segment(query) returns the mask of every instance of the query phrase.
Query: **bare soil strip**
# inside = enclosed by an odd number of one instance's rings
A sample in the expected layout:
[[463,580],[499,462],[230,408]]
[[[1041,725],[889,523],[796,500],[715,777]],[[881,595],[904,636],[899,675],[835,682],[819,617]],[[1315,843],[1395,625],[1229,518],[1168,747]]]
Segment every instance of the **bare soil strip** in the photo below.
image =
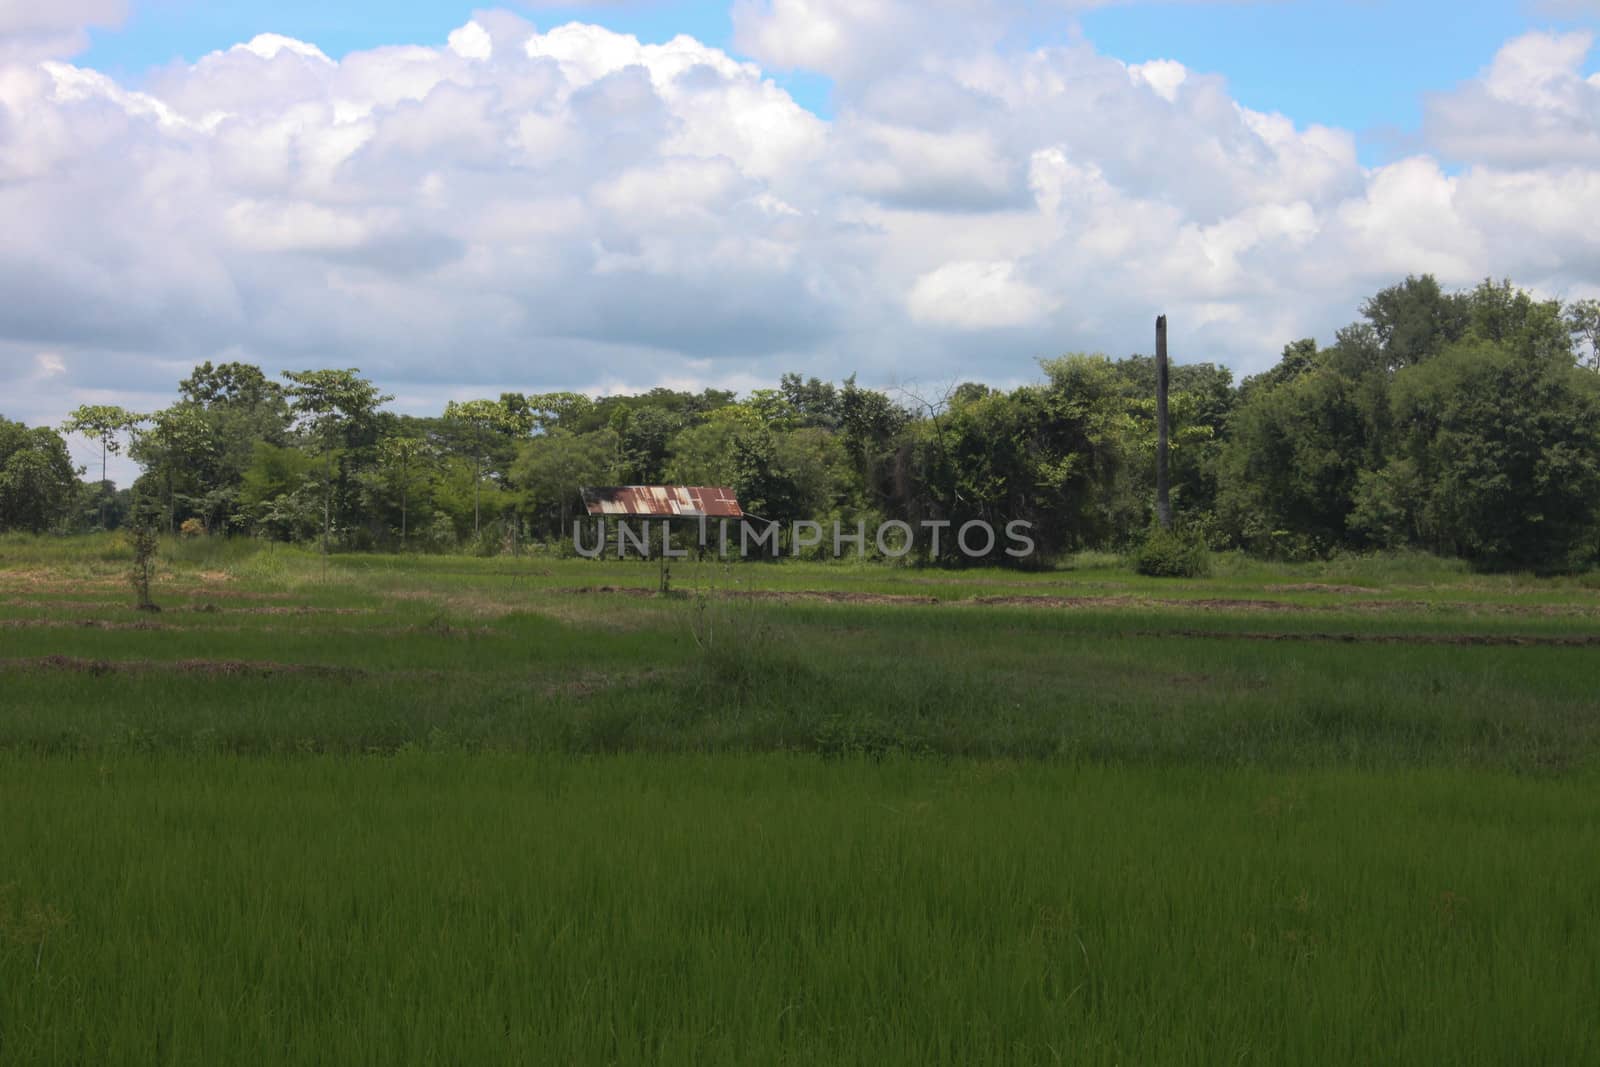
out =
[[[166,601],[168,610],[208,613],[256,614],[269,615],[299,615],[322,614],[347,615],[370,614],[373,609],[340,607],[334,608],[305,605],[223,606],[211,601],[193,601],[174,603],[175,598],[163,595],[158,589],[153,595],[158,604]],[[31,610],[119,609],[131,607],[131,599],[44,599],[24,597],[0,600],[0,606]],[[235,599],[230,595],[227,600]]]
[[768,600],[782,601],[791,600],[801,600],[837,603],[870,604],[936,605],[942,602],[939,598],[929,595],[893,594],[841,591],[817,590],[794,591],[764,590],[757,591],[727,590],[718,592],[720,596],[737,599]]
[[[978,606],[1067,609],[1177,609],[1255,613],[1326,613],[1344,611],[1369,612],[1446,612],[1557,617],[1600,615],[1599,611],[1579,605],[1512,605],[1476,602],[1431,602],[1411,600],[1368,600],[1326,604],[1309,604],[1255,598],[1154,598],[1126,594],[1081,596],[1003,595],[945,599],[924,595],[873,593],[832,590],[752,590],[722,589],[707,592],[716,598],[779,601],[814,601],[847,604]],[[647,587],[602,585],[569,588],[563,591],[576,595],[608,594],[643,599],[657,598],[658,592]],[[690,590],[674,591],[675,597],[696,595]]]
[[1165,599],[1124,596],[1109,597],[1040,597],[1018,596],[977,597],[957,602],[983,606],[1009,606],[1071,608],[1129,607],[1136,608],[1153,607],[1256,612],[1302,612],[1324,610],[1316,607],[1273,600],[1220,598],[1196,599]]
[[73,628],[112,631],[156,631],[181,629],[179,627],[147,621],[125,622],[97,619],[68,619],[46,618],[6,619],[0,620],[0,629],[49,628]]
[[[401,680],[437,682],[451,675],[437,670],[371,672],[363,668],[263,661],[188,659],[171,661],[149,660],[107,660],[51,655],[41,657],[0,659],[0,670],[26,670],[90,675],[94,677],[131,676],[160,673],[212,679],[229,678],[263,678],[293,676],[332,681],[388,681]],[[681,672],[677,670],[649,667],[635,670],[607,671],[586,670],[573,674],[529,678],[530,688],[542,697],[567,701],[582,700],[609,689],[659,683]]]
[[236,607],[221,607],[208,603],[179,605],[175,610],[203,613],[240,614],[275,616],[333,615],[340,616],[367,615],[375,613],[371,608],[336,608],[301,605],[286,606]]
[[[99,619],[48,618],[0,619],[0,629],[87,629],[103,631],[163,631],[208,634],[249,632],[253,634],[302,633],[307,632],[293,627],[221,625],[175,625],[144,620],[131,622]],[[386,637],[416,635],[447,638],[491,637],[501,633],[488,626],[461,626],[446,622],[431,622],[412,625],[359,627],[346,626],[317,628],[314,632],[319,635],[338,635]]]
[[[102,581],[88,580],[63,580],[17,581],[0,578],[0,596],[14,596],[25,599],[44,594],[68,595],[79,594],[98,597],[111,592],[119,594],[114,602],[129,600],[128,581],[124,579]],[[232,587],[222,588],[205,584],[166,584],[158,580],[151,587],[157,597],[179,598],[214,597],[227,600],[260,601],[279,601],[293,599],[296,594],[288,592],[277,593],[240,590]]]
[[360,668],[258,661],[190,659],[172,660],[108,660],[74,657],[57,654],[39,657],[0,659],[0,670],[33,670],[88,674],[96,676],[160,672],[211,677],[259,677],[296,675],[323,678],[363,678],[369,673]]
[[115,609],[132,606],[132,597],[112,599],[97,598],[93,599],[36,598],[38,597],[0,597],[0,605],[9,608],[33,610]]
[[1568,647],[1577,648],[1600,647],[1600,635],[1429,634],[1391,634],[1332,632],[1240,632],[1197,630],[1150,630],[1133,632],[1134,637],[1234,640],[1272,642],[1316,642],[1362,644],[1519,647]]
[[[706,591],[706,595],[722,599],[789,601],[803,600],[839,603],[931,605],[942,603],[938,598],[925,595],[889,594],[824,590],[765,590],[717,589]],[[576,595],[605,594],[645,599],[658,597],[657,591],[646,587],[602,585],[570,588],[564,591]],[[695,590],[677,590],[670,595],[676,598],[696,596]]]
[[1318,592],[1340,594],[1369,595],[1383,592],[1378,588],[1348,585],[1317,583],[1273,584],[1265,587],[1266,592],[1275,593]]

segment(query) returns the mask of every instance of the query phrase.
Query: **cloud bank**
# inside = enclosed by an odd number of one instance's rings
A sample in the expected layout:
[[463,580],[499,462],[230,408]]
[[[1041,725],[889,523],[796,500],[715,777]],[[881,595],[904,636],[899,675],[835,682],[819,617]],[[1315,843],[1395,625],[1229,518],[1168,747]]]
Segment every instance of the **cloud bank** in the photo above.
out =
[[[494,390],[767,384],[788,368],[875,383],[972,377],[1002,383],[1031,377],[1034,357],[1078,349],[1144,349],[1155,313],[1170,314],[1179,358],[1223,360],[1244,373],[1269,365],[1284,341],[1347,322],[1361,296],[1409,271],[1435,271],[1449,285],[1504,273],[1554,294],[1594,293],[1600,256],[1600,77],[1582,73],[1594,42],[1585,34],[1530,34],[1507,43],[1477,78],[1427,101],[1426,154],[1363,169],[1351,134],[1241,107],[1222,78],[1167,60],[1129,66],[1075,37],[1051,48],[1020,45],[1004,7],[974,0],[774,0],[735,5],[736,39],[748,61],[684,36],[655,46],[584,23],[540,29],[513,12],[481,12],[437,46],[379,48],[332,59],[312,44],[270,34],[151,74],[137,90],[66,60],[86,25],[121,15],[110,0],[84,0],[76,9],[0,6],[0,394],[5,415],[44,421],[87,399],[158,403],[197,359],[246,358],[269,367],[359,366],[417,409]],[[835,78],[835,117],[826,122],[794,103],[767,71],[816,70]]]

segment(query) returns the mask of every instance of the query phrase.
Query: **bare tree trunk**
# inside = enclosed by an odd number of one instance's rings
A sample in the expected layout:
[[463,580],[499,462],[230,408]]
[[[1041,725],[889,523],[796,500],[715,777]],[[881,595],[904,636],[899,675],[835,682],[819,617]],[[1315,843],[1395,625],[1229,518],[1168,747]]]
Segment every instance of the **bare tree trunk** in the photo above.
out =
[[1168,408],[1169,376],[1166,315],[1160,315],[1156,323],[1156,392],[1157,443],[1156,464],[1156,501],[1157,519],[1162,529],[1170,529],[1172,524],[1170,496],[1169,447],[1169,413]]

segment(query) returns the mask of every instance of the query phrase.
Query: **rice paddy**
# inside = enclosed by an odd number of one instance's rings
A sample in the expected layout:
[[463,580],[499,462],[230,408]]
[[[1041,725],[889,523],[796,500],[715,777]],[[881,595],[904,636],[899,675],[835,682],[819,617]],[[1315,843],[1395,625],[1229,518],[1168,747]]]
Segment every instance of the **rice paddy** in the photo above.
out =
[[1585,578],[1480,577],[1429,559],[1355,560],[1288,568],[1224,559],[1211,580],[1141,579],[1104,556],[1038,574],[832,565],[676,563],[665,597],[656,565],[547,558],[332,557],[225,542],[169,544],[154,591],[160,613],[136,613],[115,541],[5,539],[0,552],[0,1063],[1600,1063],[1593,1005],[1600,1002],[1600,588]]

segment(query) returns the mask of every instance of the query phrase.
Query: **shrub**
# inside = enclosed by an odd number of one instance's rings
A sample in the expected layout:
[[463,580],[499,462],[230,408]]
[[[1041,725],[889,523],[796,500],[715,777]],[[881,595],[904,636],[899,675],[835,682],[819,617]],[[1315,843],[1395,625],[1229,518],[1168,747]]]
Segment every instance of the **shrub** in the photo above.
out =
[[161,609],[153,601],[150,588],[155,568],[155,558],[159,546],[158,519],[153,510],[147,507],[135,509],[134,520],[127,529],[126,535],[133,557],[129,573],[129,579],[136,596],[136,610],[148,612],[157,612]]
[[1137,573],[1158,577],[1202,577],[1210,571],[1209,553],[1202,541],[1168,530],[1158,528],[1150,532],[1136,552],[1134,562]]
[[496,557],[505,553],[507,548],[501,523],[494,522],[485,525],[476,533],[467,538],[463,547],[469,555],[483,558]]
[[425,550],[436,553],[452,553],[458,545],[458,537],[455,525],[448,515],[441,513],[435,515],[432,520],[421,532],[420,541]]
[[192,539],[203,537],[207,534],[207,528],[202,520],[194,517],[183,520],[179,531],[181,536],[186,539]]

